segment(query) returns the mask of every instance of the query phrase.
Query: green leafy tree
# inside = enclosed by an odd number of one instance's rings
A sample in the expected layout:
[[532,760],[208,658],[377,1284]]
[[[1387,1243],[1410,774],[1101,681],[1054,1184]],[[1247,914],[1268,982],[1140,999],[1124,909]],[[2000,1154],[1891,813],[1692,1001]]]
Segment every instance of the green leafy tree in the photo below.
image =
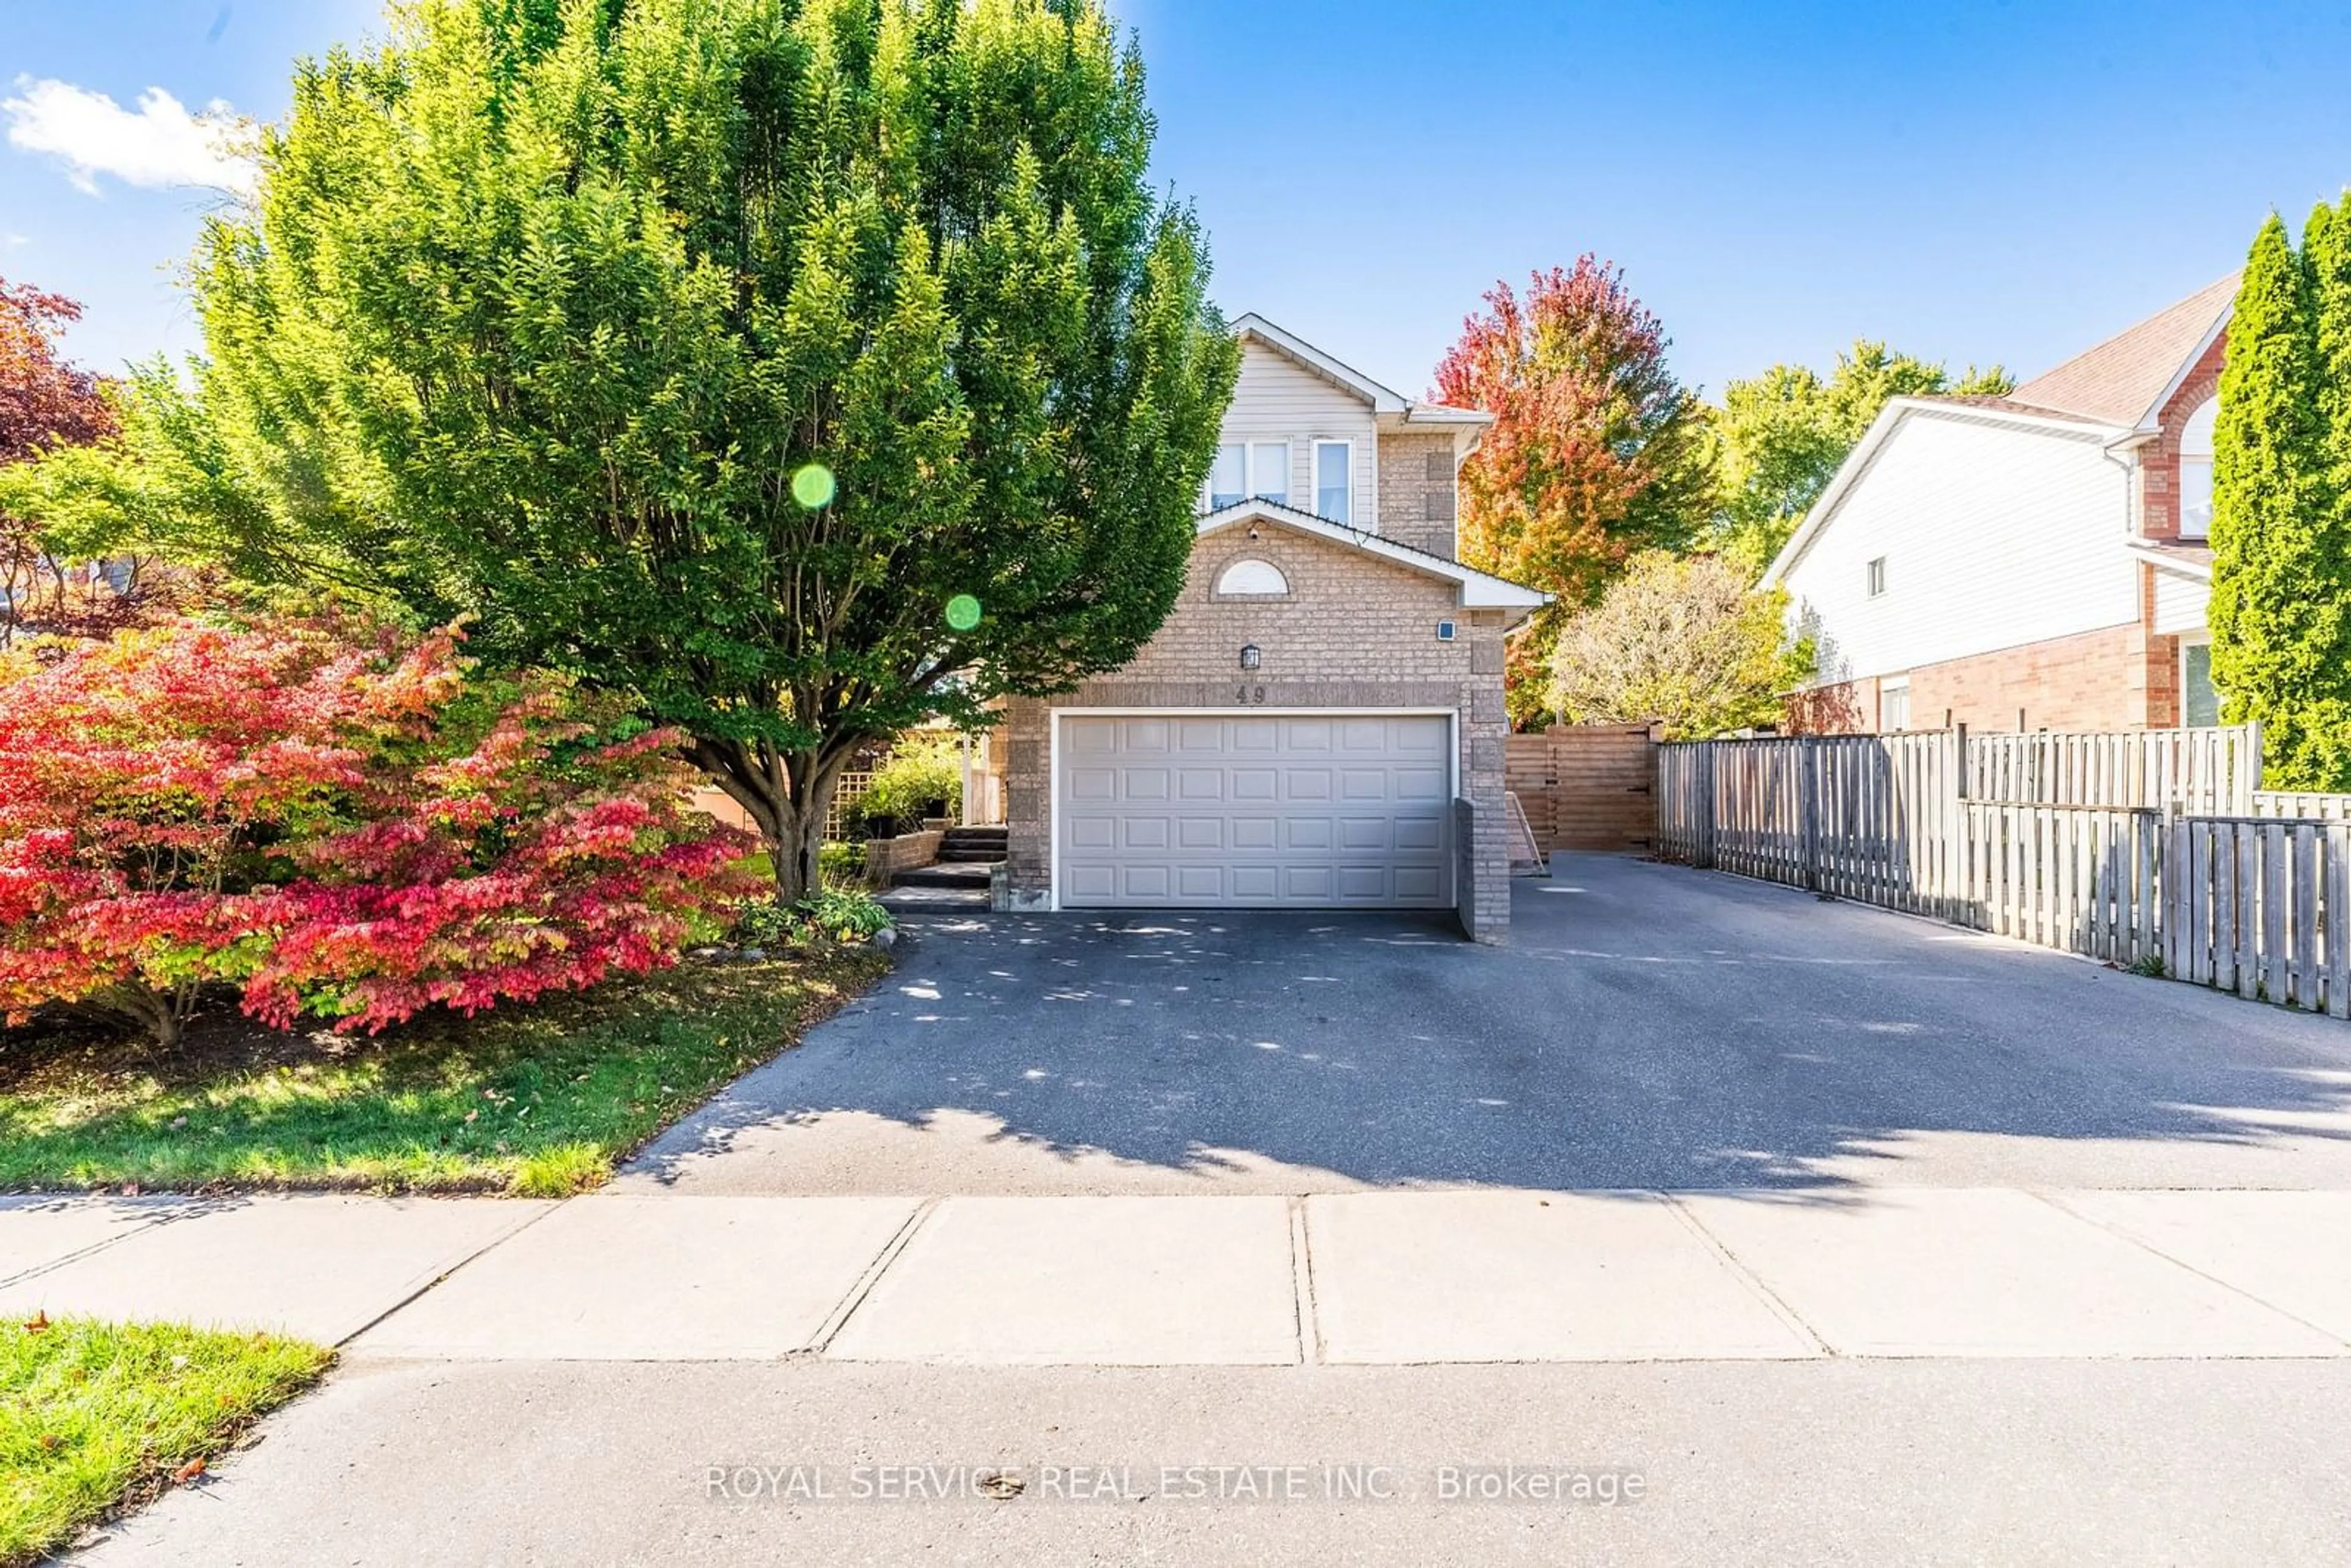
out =
[[936,715],[967,723],[998,693],[1051,693],[1129,659],[1171,611],[1188,561],[1194,509],[1238,355],[1207,301],[1205,246],[1189,211],[1158,201],[1145,181],[1153,131],[1140,59],[1092,0],[413,0],[392,10],[387,44],[300,65],[288,125],[266,137],[257,204],[211,225],[195,284],[209,358],[199,388],[226,495],[261,495],[288,538],[322,539],[421,618],[471,617],[475,649],[631,691],[763,833],[788,903],[815,885],[819,841],[837,777],[857,749]]
[[1708,411],[1720,499],[1713,526],[1718,547],[1759,574],[1778,553],[1887,402],[1897,395],[2006,395],[2015,381],[1998,364],[1953,377],[1943,365],[1891,350],[1884,342],[1858,339],[1825,379],[1807,367],[1778,364],[1754,378],[1728,383],[1720,408]]
[[1668,739],[1703,738],[1780,720],[1787,694],[1813,674],[1812,646],[1788,636],[1784,591],[1756,590],[1742,565],[1714,554],[1678,558],[1659,550],[1638,556],[1596,605],[1566,621],[1552,656],[1550,697],[1553,709],[1568,723],[1658,722]]
[[2265,778],[2273,789],[2351,789],[2351,529],[2330,475],[2327,407],[2341,408],[2343,392],[2320,358],[2319,293],[2314,274],[2341,267],[2333,215],[2314,220],[2305,256],[2297,257],[2282,220],[2273,213],[2253,244],[2230,325],[2215,433],[2211,669],[2227,722],[2258,721],[2264,727]]

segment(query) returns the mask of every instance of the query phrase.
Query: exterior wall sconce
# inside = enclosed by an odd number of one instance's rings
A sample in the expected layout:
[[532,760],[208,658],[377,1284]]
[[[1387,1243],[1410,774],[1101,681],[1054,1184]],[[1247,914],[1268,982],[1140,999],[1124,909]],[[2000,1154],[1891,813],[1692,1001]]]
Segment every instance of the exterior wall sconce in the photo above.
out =
[[1259,669],[1260,665],[1261,656],[1259,648],[1254,643],[1243,645],[1239,654],[1240,667],[1246,671],[1253,671]]

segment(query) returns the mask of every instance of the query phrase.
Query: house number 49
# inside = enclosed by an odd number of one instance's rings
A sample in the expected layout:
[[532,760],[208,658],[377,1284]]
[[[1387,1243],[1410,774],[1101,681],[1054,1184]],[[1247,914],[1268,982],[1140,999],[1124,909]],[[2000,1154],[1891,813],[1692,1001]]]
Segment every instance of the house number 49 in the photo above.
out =
[[1237,700],[1243,704],[1255,705],[1262,705],[1266,700],[1266,689],[1262,685],[1254,686],[1244,685],[1239,688],[1237,695]]

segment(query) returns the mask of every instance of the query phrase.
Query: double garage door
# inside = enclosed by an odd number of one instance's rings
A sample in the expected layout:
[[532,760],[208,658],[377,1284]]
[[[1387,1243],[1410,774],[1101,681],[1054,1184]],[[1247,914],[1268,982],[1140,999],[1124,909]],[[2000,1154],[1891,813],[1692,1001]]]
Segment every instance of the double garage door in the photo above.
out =
[[1270,716],[1205,713],[1181,716],[1061,716],[1058,730],[1056,873],[1062,907],[1447,907],[1451,905],[1452,729],[1450,716],[1424,715]]

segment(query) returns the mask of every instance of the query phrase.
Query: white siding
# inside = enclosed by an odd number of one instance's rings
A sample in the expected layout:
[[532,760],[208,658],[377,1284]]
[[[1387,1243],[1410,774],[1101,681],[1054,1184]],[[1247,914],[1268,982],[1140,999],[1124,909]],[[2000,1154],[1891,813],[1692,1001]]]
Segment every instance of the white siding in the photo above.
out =
[[1352,452],[1353,526],[1372,529],[1378,516],[1376,491],[1376,433],[1374,411],[1368,402],[1257,342],[1246,340],[1238,386],[1222,427],[1225,441],[1284,437],[1290,439],[1290,497],[1301,510],[1313,510],[1312,443],[1315,438],[1353,441]]
[[[1974,419],[1913,415],[1902,419],[1786,579],[1793,618],[1821,637],[1823,682],[1875,676],[2137,621],[2137,567],[2126,549],[2127,506],[2124,469],[2103,456],[2099,443]],[[1886,560],[1885,593],[1868,593],[1870,562]]]
[[2165,635],[2201,633],[2207,627],[2210,583],[2182,573],[2158,569],[2154,575],[2154,632]]

